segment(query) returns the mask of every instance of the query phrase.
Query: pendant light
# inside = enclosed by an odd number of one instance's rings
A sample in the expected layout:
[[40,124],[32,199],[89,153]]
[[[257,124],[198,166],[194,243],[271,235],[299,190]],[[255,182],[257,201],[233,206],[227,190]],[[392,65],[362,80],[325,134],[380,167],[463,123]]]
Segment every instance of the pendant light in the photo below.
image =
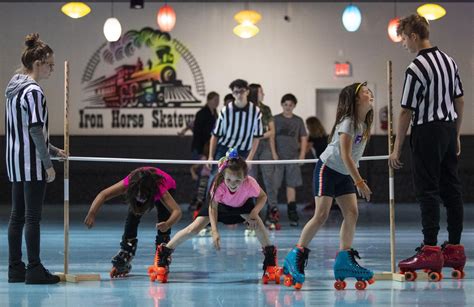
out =
[[89,6],[82,2],[68,2],[61,7],[61,11],[66,15],[69,17],[76,19],[80,18],[85,16],[91,12],[91,10]]
[[343,24],[346,30],[350,32],[354,32],[358,30],[360,26],[362,18],[360,10],[356,5],[351,4],[345,8],[343,12],[342,19]]
[[164,5],[164,6],[160,8],[157,14],[157,21],[159,28],[161,32],[169,32],[174,28],[176,21],[176,14],[173,8],[167,4]]
[[111,5],[111,17],[107,19],[105,23],[104,22],[103,32],[108,42],[114,42],[118,41],[121,35],[122,29],[121,25],[118,19],[114,17],[114,13],[113,8],[114,5],[112,0]]

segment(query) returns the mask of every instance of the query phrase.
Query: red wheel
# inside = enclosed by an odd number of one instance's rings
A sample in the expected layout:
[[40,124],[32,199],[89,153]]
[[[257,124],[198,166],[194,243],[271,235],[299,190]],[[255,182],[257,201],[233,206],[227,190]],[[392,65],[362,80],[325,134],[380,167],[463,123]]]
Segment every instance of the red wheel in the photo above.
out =
[[302,283],[296,283],[294,287],[296,290],[300,290],[302,287]]
[[110,276],[111,278],[115,278],[117,274],[117,270],[114,266],[110,272]]
[[453,277],[451,278],[458,279],[462,279],[462,272],[458,270],[454,269],[456,270],[453,270],[451,276]]
[[161,280],[160,278],[161,283],[167,283],[168,279],[168,276],[166,275],[161,276]]
[[367,287],[367,283],[364,281],[357,281],[355,285],[355,288],[358,290],[363,290]]
[[264,284],[268,284],[269,278],[265,273],[262,277],[262,283]]
[[461,274],[461,279],[464,279],[466,274],[464,273],[466,272],[462,271],[461,272],[462,276]]
[[441,276],[440,273],[436,272],[430,272],[428,276],[430,281],[437,282],[441,280]]
[[284,279],[284,285],[288,287],[290,287],[292,284],[292,279],[291,275],[286,275]]
[[405,277],[407,281],[412,281],[416,280],[417,276],[417,273],[415,272],[405,272]]
[[370,284],[370,285],[374,283],[375,283],[375,279],[373,278],[369,280],[368,279],[368,284]]
[[275,280],[275,284],[280,284],[281,280],[280,282],[280,277],[278,274],[278,276]]
[[344,290],[346,286],[346,283],[343,281],[341,281],[337,280],[334,284],[334,288],[337,290]]

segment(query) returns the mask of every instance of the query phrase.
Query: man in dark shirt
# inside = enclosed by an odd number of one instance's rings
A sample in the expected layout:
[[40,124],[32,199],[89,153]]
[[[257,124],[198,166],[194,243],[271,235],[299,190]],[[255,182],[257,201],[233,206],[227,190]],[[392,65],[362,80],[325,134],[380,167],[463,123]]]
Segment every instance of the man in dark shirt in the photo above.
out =
[[193,132],[192,149],[192,153],[193,159],[198,159],[204,154],[207,158],[208,153],[206,153],[204,149],[206,144],[210,141],[211,133],[218,115],[217,112],[217,108],[219,104],[219,95],[215,92],[210,92],[207,96],[207,101],[206,105],[197,112],[192,130]]

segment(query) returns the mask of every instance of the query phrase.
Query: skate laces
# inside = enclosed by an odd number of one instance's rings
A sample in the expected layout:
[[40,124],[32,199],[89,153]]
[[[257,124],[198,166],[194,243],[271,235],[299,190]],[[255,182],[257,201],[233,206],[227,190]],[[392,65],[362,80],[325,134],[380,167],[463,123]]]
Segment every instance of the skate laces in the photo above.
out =
[[158,257],[159,257],[158,266],[162,267],[169,266],[169,265],[171,261],[171,254],[170,249],[163,245],[161,245],[159,246]]
[[274,248],[272,249],[264,249],[264,257],[263,270],[265,271],[268,266],[276,266],[276,249]]
[[361,258],[357,250],[351,249],[349,251],[350,258],[352,263],[357,267],[361,269],[365,269],[359,265],[356,259],[357,257],[357,259],[361,259]]
[[307,265],[308,259],[308,253],[306,249],[305,248],[302,252],[301,249],[298,249],[298,251],[296,257],[297,266],[299,271],[303,274],[304,274],[304,269]]

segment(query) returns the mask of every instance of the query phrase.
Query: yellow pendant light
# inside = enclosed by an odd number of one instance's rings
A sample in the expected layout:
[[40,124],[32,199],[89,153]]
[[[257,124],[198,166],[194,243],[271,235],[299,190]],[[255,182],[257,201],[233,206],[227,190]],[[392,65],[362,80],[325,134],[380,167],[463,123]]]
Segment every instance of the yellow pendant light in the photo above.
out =
[[253,24],[247,21],[246,21],[242,23],[233,28],[233,33],[241,38],[245,39],[250,38],[254,36],[259,33],[259,28]]
[[253,10],[243,10],[234,15],[234,19],[240,24],[242,24],[246,21],[247,21],[254,25],[260,21],[262,17],[261,16],[259,13]]
[[91,12],[91,10],[89,6],[82,2],[70,2],[65,4],[61,7],[61,11],[66,15],[72,18],[77,19],[85,16]]
[[261,14],[253,10],[249,10],[248,8],[241,11],[234,15],[234,19],[240,24],[233,28],[233,33],[241,38],[247,39],[253,37],[259,33],[259,28],[255,24],[259,22],[262,18]]
[[446,10],[441,6],[437,4],[428,3],[430,4],[425,4],[417,8],[417,13],[421,16],[425,17],[428,20],[434,20],[438,19],[442,17],[446,14]]

